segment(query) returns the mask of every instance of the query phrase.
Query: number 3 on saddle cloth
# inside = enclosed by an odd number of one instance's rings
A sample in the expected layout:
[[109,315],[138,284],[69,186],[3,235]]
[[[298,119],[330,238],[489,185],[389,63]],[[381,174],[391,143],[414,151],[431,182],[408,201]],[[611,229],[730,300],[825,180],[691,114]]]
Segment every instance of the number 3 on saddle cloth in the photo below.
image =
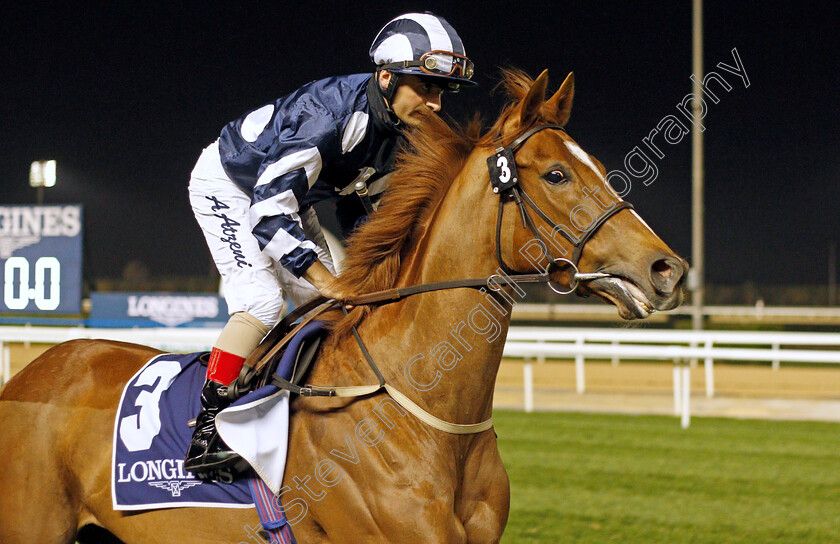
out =
[[[115,510],[139,510],[188,506],[245,508],[256,507],[264,527],[271,535],[271,542],[286,543],[295,542],[277,497],[282,485],[288,444],[289,392],[272,385],[263,386],[243,396],[217,416],[217,426],[223,440],[251,466],[243,478],[236,478],[233,471],[220,470],[219,481],[199,480],[183,469],[183,458],[193,430],[186,424],[200,411],[199,394],[206,372],[201,360],[202,353],[187,354],[162,354],[150,360],[133,376],[124,389],[116,417],[112,461],[112,502]],[[277,365],[275,374],[293,381],[302,378],[302,371],[295,372],[299,358],[312,358],[324,333],[321,323],[314,321],[302,328],[288,344]]]

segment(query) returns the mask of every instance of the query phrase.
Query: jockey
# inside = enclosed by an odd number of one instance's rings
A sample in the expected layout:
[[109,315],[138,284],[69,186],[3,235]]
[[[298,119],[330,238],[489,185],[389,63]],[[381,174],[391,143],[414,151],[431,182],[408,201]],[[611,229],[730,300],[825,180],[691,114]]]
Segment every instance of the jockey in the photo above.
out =
[[341,298],[330,286],[336,272],[312,204],[325,200],[335,201],[337,220],[346,235],[365,218],[371,203],[353,192],[358,180],[367,181],[369,198],[375,200],[384,189],[403,130],[418,126],[426,116],[440,111],[442,94],[472,85],[473,64],[466,56],[461,38],[446,20],[430,13],[408,13],[391,20],[377,35],[369,51],[376,73],[332,77],[308,84],[225,125],[218,140],[204,150],[192,172],[189,188],[190,203],[222,278],[222,288],[231,316],[211,351],[198,417],[184,466],[198,477],[209,476],[236,456],[215,433],[215,415],[228,404],[226,389],[238,376],[245,360],[280,317],[284,294],[297,306],[319,295]]

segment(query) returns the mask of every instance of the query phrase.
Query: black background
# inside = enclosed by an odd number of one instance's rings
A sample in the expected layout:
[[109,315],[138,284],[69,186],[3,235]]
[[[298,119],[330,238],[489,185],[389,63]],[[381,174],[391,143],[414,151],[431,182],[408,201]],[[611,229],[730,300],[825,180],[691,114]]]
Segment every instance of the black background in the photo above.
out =
[[[35,203],[36,193],[27,183],[32,160],[57,159],[59,182],[46,192],[45,203],[84,203],[86,220],[86,277],[118,275],[128,262],[138,259],[162,274],[204,274],[213,266],[189,206],[186,189],[193,163],[226,122],[309,81],[331,75],[370,71],[368,48],[378,29],[401,12],[431,10],[447,18],[461,35],[477,69],[480,88],[445,98],[445,112],[460,121],[480,110],[486,120],[495,119],[503,100],[492,93],[500,66],[519,66],[534,75],[549,67],[553,91],[570,70],[576,73],[576,99],[568,131],[609,169],[622,168],[624,158],[691,90],[691,2],[397,2],[383,3],[260,2],[50,5],[38,3],[4,8],[0,31],[3,54],[0,63],[0,204]],[[713,70],[719,61],[734,64],[731,50],[736,47],[751,83],[747,89],[736,76],[721,72],[733,87],[706,116],[706,277],[709,282],[823,283],[828,280],[828,246],[838,235],[838,120],[838,8],[829,2],[706,2],[704,69]],[[688,258],[691,253],[691,144],[688,136],[680,144],[665,147],[657,178],[649,187],[636,182],[627,198],[675,250]]]

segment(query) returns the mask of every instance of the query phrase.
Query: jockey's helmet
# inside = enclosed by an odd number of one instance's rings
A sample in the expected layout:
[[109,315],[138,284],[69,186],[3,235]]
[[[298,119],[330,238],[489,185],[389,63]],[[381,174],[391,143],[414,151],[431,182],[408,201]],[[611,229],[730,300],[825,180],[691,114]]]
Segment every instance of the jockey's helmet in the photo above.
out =
[[[446,91],[457,92],[462,85],[473,86],[474,65],[466,55],[463,43],[454,28],[442,17],[428,13],[409,13],[398,16],[392,20],[379,31],[370,48],[370,56],[378,71],[385,70],[395,74],[411,74],[425,79],[429,79]],[[386,98],[390,98],[394,91],[397,78],[393,78],[390,86],[384,91]]]

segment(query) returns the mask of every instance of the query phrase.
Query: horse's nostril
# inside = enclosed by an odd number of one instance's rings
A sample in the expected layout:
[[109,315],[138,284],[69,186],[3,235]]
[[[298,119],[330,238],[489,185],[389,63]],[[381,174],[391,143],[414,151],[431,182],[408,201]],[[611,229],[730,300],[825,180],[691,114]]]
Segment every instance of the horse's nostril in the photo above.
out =
[[672,268],[670,264],[664,259],[660,259],[653,263],[652,267],[652,271],[662,277],[666,281],[670,279],[672,272]]

